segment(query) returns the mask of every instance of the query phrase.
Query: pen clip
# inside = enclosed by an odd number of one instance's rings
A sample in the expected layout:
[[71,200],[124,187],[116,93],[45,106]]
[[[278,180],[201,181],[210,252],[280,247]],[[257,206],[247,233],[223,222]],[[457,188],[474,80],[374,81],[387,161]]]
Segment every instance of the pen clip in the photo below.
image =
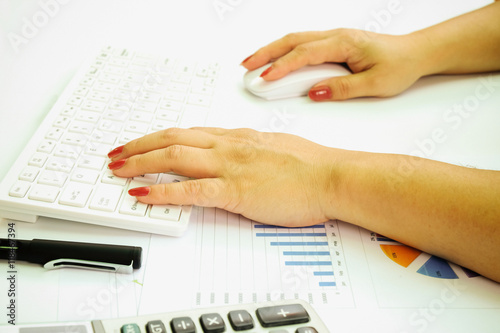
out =
[[126,265],[111,263],[107,263],[85,260],[62,258],[58,259],[52,260],[44,264],[44,268],[48,269],[69,268],[78,268],[111,272],[123,274],[131,274],[133,271],[133,262],[130,263],[130,265]]

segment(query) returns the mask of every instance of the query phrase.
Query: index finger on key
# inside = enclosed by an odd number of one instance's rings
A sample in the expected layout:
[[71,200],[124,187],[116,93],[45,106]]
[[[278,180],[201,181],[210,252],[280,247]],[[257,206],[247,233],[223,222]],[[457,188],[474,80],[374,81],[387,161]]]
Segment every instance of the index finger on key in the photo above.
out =
[[135,177],[140,175],[154,173],[173,172],[177,174],[189,177],[196,178],[208,177],[209,178],[217,176],[218,164],[217,159],[213,158],[212,150],[181,145],[171,145],[171,146],[137,155],[111,162],[108,166],[116,176],[127,178]]
[[181,145],[200,148],[209,148],[213,146],[213,138],[211,134],[197,129],[170,128],[165,130],[159,131],[142,137],[129,142],[112,150],[108,155],[109,158],[114,161],[127,158],[136,155],[142,154],[159,149],[168,147],[172,145]]
[[314,31],[310,32],[291,33],[261,48],[251,56],[244,60],[242,65],[249,70],[254,70],[266,64],[272,60],[281,57],[289,52],[299,45],[305,43],[324,38],[327,34],[327,32],[319,31]]

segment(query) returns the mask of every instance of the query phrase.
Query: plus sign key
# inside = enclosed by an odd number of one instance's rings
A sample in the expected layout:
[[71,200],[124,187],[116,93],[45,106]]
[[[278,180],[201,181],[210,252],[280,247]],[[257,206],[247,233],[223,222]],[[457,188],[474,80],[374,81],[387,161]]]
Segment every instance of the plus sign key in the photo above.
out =
[[263,327],[273,327],[303,323],[309,322],[310,318],[307,312],[302,305],[298,304],[290,304],[288,305],[283,305],[273,306],[258,308],[256,312],[258,318],[260,322]]

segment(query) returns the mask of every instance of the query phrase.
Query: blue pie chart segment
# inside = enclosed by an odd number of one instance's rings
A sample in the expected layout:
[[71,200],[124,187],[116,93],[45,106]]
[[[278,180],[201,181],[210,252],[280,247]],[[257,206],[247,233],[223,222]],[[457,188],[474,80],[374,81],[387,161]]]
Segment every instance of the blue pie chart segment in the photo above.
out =
[[431,256],[424,265],[423,265],[416,271],[419,273],[428,276],[437,278],[448,279],[457,279],[458,277],[451,267],[449,263],[445,260],[441,258],[435,256]]

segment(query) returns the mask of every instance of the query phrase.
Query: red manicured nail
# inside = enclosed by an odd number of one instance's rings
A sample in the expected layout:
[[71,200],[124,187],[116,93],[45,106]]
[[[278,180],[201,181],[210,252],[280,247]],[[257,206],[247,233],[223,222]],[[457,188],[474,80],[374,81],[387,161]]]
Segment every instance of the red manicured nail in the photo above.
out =
[[317,101],[328,100],[332,98],[332,92],[330,87],[326,86],[320,86],[312,88],[309,92],[308,95],[312,100]]
[[253,55],[252,55],[250,56],[249,56],[242,61],[241,64],[243,64],[249,60]]
[[124,145],[120,146],[110,151],[107,156],[110,158],[116,157],[117,156],[122,153],[124,146],[122,146]]
[[128,191],[129,195],[134,196],[145,196],[149,194],[151,190],[151,188],[149,187],[137,187],[139,188],[135,188],[131,189]]
[[115,161],[114,161],[108,164],[108,168],[111,170],[115,170],[121,168],[125,164],[126,160],[127,159],[123,159]]
[[269,74],[272,70],[273,69],[271,65],[270,67],[265,70],[265,71],[261,73],[260,77],[263,77]]

